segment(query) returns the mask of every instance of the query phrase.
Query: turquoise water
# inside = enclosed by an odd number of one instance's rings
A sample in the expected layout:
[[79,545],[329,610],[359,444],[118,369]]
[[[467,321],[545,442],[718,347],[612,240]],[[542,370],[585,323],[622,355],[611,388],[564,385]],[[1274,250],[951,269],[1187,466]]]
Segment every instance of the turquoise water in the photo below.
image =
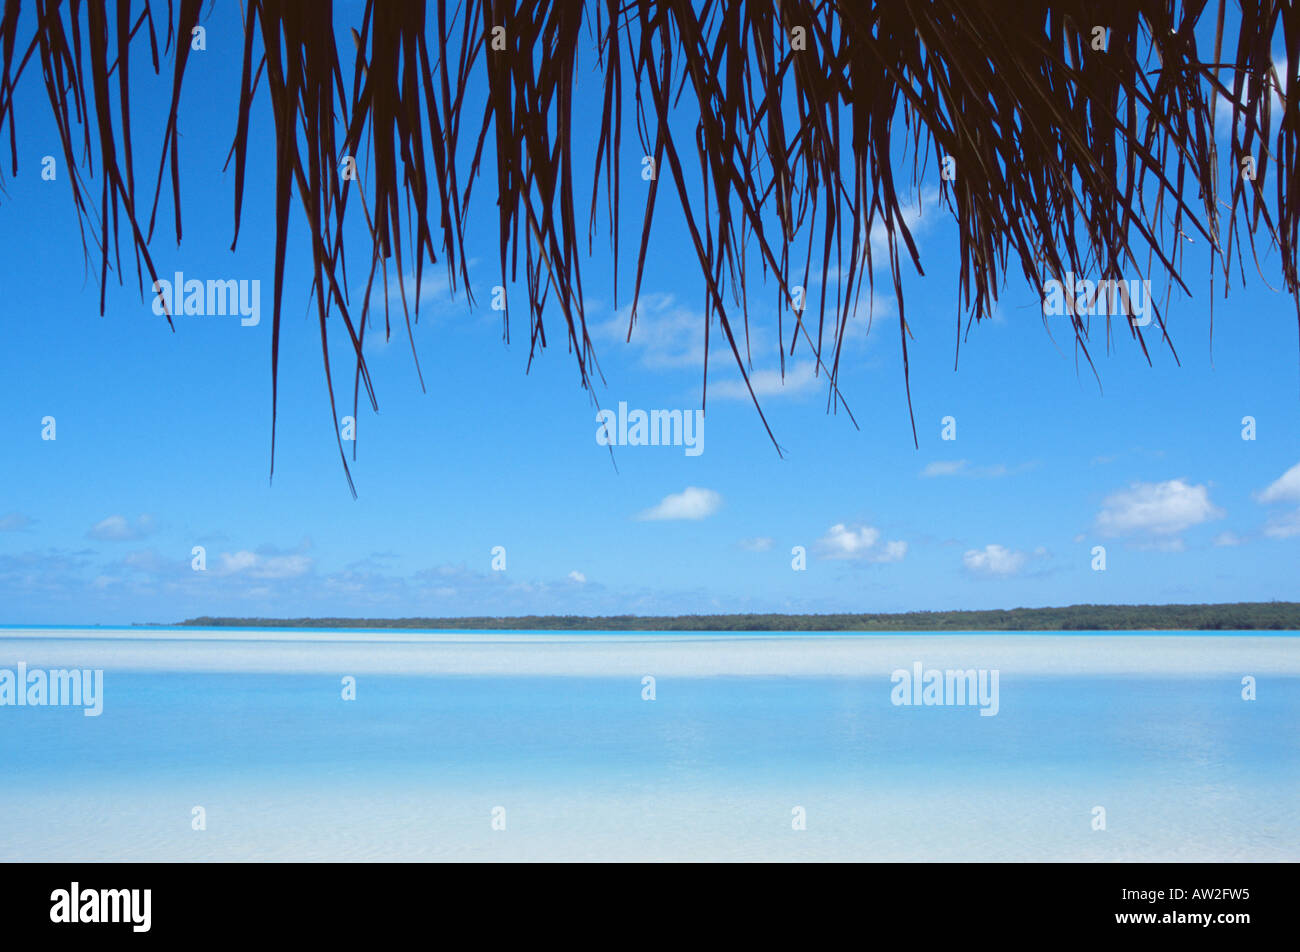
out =
[[[1300,860],[1300,640],[1288,635],[790,635],[336,632],[46,629],[0,631],[0,668],[85,667],[104,669],[104,713],[92,718],[71,707],[0,707],[0,860],[399,859]],[[891,672],[916,664],[998,671],[997,716],[981,716],[978,705],[901,706],[891,702]],[[344,677],[356,678],[356,700],[342,699]],[[1241,698],[1245,676],[1255,678],[1256,700]],[[1097,806],[1105,807],[1106,829],[1092,829]],[[196,806],[205,811],[206,829],[191,828]],[[645,676],[654,677],[655,699],[643,699]]]

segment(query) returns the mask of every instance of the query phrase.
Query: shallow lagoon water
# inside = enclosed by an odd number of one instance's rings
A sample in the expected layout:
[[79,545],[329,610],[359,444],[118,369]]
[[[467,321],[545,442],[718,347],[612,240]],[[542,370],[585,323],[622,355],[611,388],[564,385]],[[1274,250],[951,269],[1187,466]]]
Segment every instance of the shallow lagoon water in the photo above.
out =
[[[1250,633],[900,635],[219,631],[186,629],[0,630],[0,666],[103,668],[104,714],[90,719],[75,708],[0,708],[0,860],[585,860],[1300,860],[1300,638]],[[919,661],[927,668],[998,669],[999,714],[983,718],[975,706],[895,706],[890,673]],[[341,699],[343,676],[356,677],[356,701]],[[1243,701],[1241,678],[1256,678],[1257,700]],[[207,830],[190,828],[195,805],[206,810]],[[505,807],[506,829],[492,829],[493,808]],[[655,700],[641,698],[646,675],[655,677]],[[1106,809],[1106,830],[1092,829],[1096,806]],[[791,829],[796,806],[806,813],[806,830]]]

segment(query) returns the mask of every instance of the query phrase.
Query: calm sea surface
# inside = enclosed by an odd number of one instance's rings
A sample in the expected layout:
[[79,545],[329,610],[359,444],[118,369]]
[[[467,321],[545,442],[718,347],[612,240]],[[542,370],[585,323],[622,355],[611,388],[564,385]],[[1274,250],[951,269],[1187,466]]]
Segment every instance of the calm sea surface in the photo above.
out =
[[[145,629],[0,629],[0,669],[104,669],[103,712],[87,718],[78,707],[0,707],[0,860],[668,860],[1300,860],[1300,637],[1252,633],[891,635],[558,633]],[[932,668],[998,672],[997,714],[982,717],[979,704],[895,705],[892,673]],[[355,679],[355,700],[344,700],[345,678]],[[1242,699],[1247,677],[1254,679],[1255,700]],[[200,806],[207,829],[192,829]]]

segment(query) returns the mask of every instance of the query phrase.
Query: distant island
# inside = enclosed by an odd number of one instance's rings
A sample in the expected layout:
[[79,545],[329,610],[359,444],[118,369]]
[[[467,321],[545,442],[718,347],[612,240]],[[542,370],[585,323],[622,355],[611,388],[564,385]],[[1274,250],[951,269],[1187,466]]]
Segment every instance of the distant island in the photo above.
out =
[[801,631],[850,632],[1169,630],[1300,630],[1300,602],[1251,602],[1220,604],[1124,605],[1077,605],[1058,607],[995,610],[852,614],[733,614],[654,616],[620,615],[610,616],[544,615],[501,617],[315,618],[274,619],[270,618],[196,617],[180,623],[185,626],[204,627],[351,629],[642,631]]

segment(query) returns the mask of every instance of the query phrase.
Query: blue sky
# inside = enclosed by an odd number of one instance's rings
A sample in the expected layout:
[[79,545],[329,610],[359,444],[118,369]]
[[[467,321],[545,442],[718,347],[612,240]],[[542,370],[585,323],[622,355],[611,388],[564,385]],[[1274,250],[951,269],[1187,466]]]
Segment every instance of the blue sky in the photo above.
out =
[[[1114,603],[1296,599],[1300,534],[1300,351],[1294,302],[1252,274],[1216,304],[1210,341],[1208,269],[1193,245],[1185,272],[1193,297],[1174,296],[1167,318],[1182,365],[1155,343],[1150,367],[1124,328],[1092,341],[1101,383],[1077,363],[1064,318],[1042,318],[1038,291],[1013,275],[994,319],[971,330],[954,371],[957,242],[950,214],[933,199],[938,169],[921,186],[914,222],[926,275],[904,271],[918,449],[912,445],[894,303],[880,277],[873,328],[861,308],[844,349],[840,386],[861,427],[826,412],[826,388],[801,344],[779,384],[772,286],[754,295],[752,347],[762,400],[785,457],[768,440],[727,353],[713,353],[703,453],[688,457],[682,447],[622,446],[611,456],[596,440],[596,409],[565,349],[559,312],[547,315],[552,344],[529,371],[523,290],[512,286],[512,343],[503,343],[500,316],[485,306],[497,277],[490,180],[479,183],[470,242],[477,309],[446,295],[443,262],[430,268],[415,340],[428,392],[422,394],[403,331],[367,349],[381,412],[358,414],[357,500],[348,493],[331,428],[302,234],[292,233],[285,297],[276,475],[270,483],[271,144],[265,92],[255,106],[249,182],[238,249],[231,253],[233,175],[221,172],[234,128],[240,36],[219,13],[207,20],[207,50],[192,56],[180,111],[184,239],[178,249],[164,226],[152,247],[162,275],[261,281],[263,321],[248,328],[230,316],[177,316],[174,334],[129,279],[109,284],[106,315],[98,315],[97,262],[86,268],[64,168],[53,183],[41,180],[41,156],[59,152],[40,87],[27,81],[18,96],[19,175],[6,177],[1,216],[9,238],[0,266],[7,340],[0,352],[4,453],[0,471],[0,624],[166,623],[201,614],[266,616],[879,611]],[[612,262],[603,232],[583,275],[604,383],[596,386],[601,407],[692,410],[700,405],[703,287],[685,250],[690,238],[665,191],[655,221],[637,329],[626,344],[626,302],[612,300]],[[135,70],[137,175],[155,171],[167,81],[147,82],[144,57]],[[643,199],[639,147],[627,127],[620,295],[628,293]],[[364,285],[363,254],[352,253],[354,292]],[[1265,276],[1279,287],[1276,252],[1262,258]],[[492,570],[492,547],[506,548],[506,571]],[[943,417],[956,418],[956,440],[940,439]],[[192,547],[205,547],[206,571],[192,570]],[[792,569],[792,547],[806,548],[806,570]],[[1092,570],[1096,545],[1106,546],[1106,571]],[[1256,418],[1256,440],[1242,440],[1244,416]],[[56,440],[41,439],[44,417],[56,418]],[[352,391],[345,360],[335,386]]]

